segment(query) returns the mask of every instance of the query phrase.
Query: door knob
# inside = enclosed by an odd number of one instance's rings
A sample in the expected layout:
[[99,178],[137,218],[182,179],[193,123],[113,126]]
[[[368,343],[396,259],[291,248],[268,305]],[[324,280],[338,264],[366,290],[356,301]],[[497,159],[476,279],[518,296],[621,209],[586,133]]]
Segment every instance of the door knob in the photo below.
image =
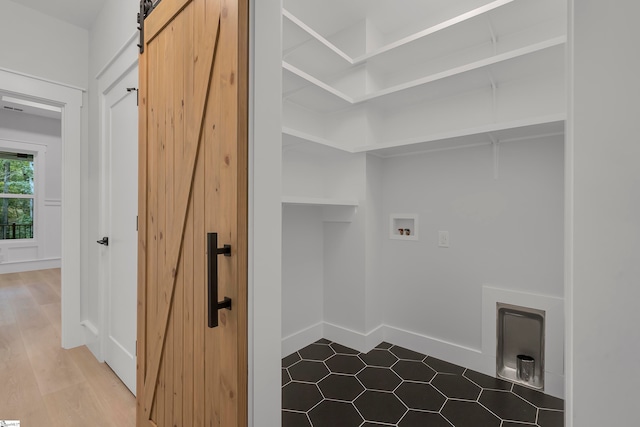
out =
[[108,246],[108,241],[109,241],[108,237],[103,237],[102,239],[97,241],[97,243],[106,246]]

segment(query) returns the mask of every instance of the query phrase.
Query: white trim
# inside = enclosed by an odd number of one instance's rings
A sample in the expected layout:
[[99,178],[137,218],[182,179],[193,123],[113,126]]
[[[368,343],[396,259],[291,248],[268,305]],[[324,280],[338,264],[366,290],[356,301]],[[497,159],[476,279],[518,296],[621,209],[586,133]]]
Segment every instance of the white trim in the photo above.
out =
[[26,96],[62,107],[62,182],[62,249],[61,276],[62,294],[61,298],[62,318],[62,345],[65,349],[85,344],[83,329],[81,325],[81,278],[80,274],[81,244],[81,210],[80,206],[81,192],[80,185],[82,178],[80,166],[81,160],[82,101],[84,89],[5,69],[0,69],[0,90],[17,95]]
[[385,339],[385,325],[381,325],[366,333],[362,333],[330,323],[324,321],[324,338],[331,340],[364,353],[368,352]]
[[94,79],[99,80],[102,76],[116,61],[120,59],[124,52],[131,47],[132,43],[138,38],[138,31],[135,31],[129,38],[114,55],[96,75]]
[[282,339],[281,347],[282,357],[284,357],[324,337],[324,324],[322,321],[301,330]]
[[[9,69],[0,66],[0,73],[8,73],[13,74],[19,77],[31,79],[44,83],[84,92],[87,92],[86,88],[81,87],[72,85],[65,83],[52,80],[25,73],[19,72]],[[11,91],[14,93],[20,94],[20,92]],[[50,99],[51,101],[55,101],[54,99]],[[60,102],[59,100],[55,102]]]
[[[16,140],[14,139],[0,138],[0,141],[13,143],[20,144],[29,144],[31,145],[45,147],[45,151],[46,151],[47,143],[43,143],[30,141]],[[33,148],[34,152],[37,152],[37,150]]]
[[[98,74],[99,104],[99,133],[100,137],[99,166],[99,216],[98,220],[100,236],[107,236],[110,231],[110,220],[106,213],[110,211],[108,207],[110,203],[110,178],[109,174],[110,144],[108,140],[106,122],[109,111],[106,105],[106,97],[112,88],[116,85],[133,69],[138,65],[138,52],[134,34]],[[103,331],[107,331],[108,313],[108,288],[110,256],[101,254],[99,258],[99,281],[98,286],[99,304],[99,322]],[[98,334],[97,343],[91,349],[99,360],[104,360],[106,356],[108,333]],[[123,93],[122,97],[128,96],[128,93]]]
[[22,194],[0,193],[0,198],[5,198],[24,199],[36,199],[36,195],[34,194]]
[[[99,354],[99,337],[100,335],[99,330],[90,320],[85,320],[81,322],[83,329],[86,344],[85,344],[94,355]],[[97,356],[96,355],[97,360],[101,363],[105,360]]]
[[565,423],[566,427],[574,427],[573,375],[574,347],[573,323],[574,315],[573,307],[574,295],[574,166],[574,96],[573,77],[575,72],[574,65],[574,24],[575,0],[568,0],[568,11],[566,61],[566,74],[567,117],[565,125],[565,162],[564,166],[565,174],[564,193],[565,206],[564,213],[564,295],[565,299],[564,310],[565,321],[564,326],[565,335],[564,340]]
[[[385,325],[384,337],[386,342],[396,345],[450,362],[479,372],[494,376],[491,371],[486,369],[487,363],[487,356],[477,349],[461,345],[437,338],[396,327]],[[489,364],[495,367],[495,359]]]
[[62,205],[62,200],[60,199],[44,199],[44,206],[47,207],[61,207]]
[[249,363],[248,382],[248,407],[249,427],[281,426],[281,377],[280,370],[282,354],[277,342],[281,339],[282,304],[281,271],[282,211],[281,199],[282,159],[282,81],[281,77],[282,33],[282,0],[250,0],[249,93],[249,148],[248,275],[248,359]]
[[45,195],[45,185],[44,178],[46,174],[46,157],[47,149],[44,145],[0,139],[0,145],[2,149],[14,152],[21,152],[33,155],[34,171],[34,194],[29,195],[0,193],[0,198],[29,199],[33,200],[33,218],[32,227],[33,238],[29,239],[4,240],[0,242],[0,246],[8,249],[22,247],[36,247],[37,259],[43,256],[46,245],[46,234],[42,232],[45,222],[44,205],[44,198],[38,195]]
[[[320,322],[282,339],[282,355],[286,356],[322,338],[347,346],[365,354],[383,341],[396,345],[456,364],[490,376],[495,377],[495,349],[492,354],[483,351],[419,333],[384,324],[378,326],[367,333],[363,333],[325,322]],[[556,372],[545,371],[545,393],[562,398],[564,379],[563,375]]]
[[0,274],[4,274],[11,273],[31,271],[61,268],[61,258],[47,258],[48,259],[14,261],[12,262],[5,262],[0,264]]
[[93,323],[88,320],[85,320],[81,322],[81,325],[86,328],[90,333],[96,337],[99,335],[99,332],[97,328]]

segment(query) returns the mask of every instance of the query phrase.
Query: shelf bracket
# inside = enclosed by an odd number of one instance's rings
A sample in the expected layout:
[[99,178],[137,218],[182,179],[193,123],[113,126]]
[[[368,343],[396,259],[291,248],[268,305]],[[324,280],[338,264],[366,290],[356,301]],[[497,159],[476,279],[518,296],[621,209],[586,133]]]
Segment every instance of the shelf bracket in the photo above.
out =
[[499,156],[500,142],[493,134],[489,133],[488,135],[491,141],[491,143],[493,151],[493,157],[494,169],[493,173],[494,177],[494,181],[499,179]]
[[491,20],[488,16],[487,19],[490,35],[493,48],[493,54],[497,56],[497,37],[494,30]]
[[492,107],[493,119],[494,123],[496,121],[497,111],[497,85],[494,78],[493,77],[490,70],[487,70],[488,79],[489,79],[491,85],[492,91]]

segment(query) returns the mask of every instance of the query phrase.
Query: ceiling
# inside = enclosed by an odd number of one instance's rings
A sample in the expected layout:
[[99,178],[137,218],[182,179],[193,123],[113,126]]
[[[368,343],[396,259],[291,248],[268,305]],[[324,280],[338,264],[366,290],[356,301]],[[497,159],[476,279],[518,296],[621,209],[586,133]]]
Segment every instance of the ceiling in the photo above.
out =
[[89,29],[103,6],[106,0],[9,0],[13,2],[29,8],[34,9],[44,14],[83,28]]

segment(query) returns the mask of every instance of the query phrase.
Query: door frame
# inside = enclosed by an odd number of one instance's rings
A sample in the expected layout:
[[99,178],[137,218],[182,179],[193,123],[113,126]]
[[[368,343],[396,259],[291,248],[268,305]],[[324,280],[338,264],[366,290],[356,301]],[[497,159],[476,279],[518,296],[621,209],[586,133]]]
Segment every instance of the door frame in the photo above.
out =
[[248,359],[249,369],[248,388],[249,426],[264,425],[281,426],[281,316],[281,285],[282,193],[281,189],[282,169],[281,141],[282,137],[282,63],[281,59],[282,9],[282,0],[249,0],[250,26],[249,53],[249,152],[248,285]]
[[37,101],[58,106],[62,109],[61,129],[62,143],[62,198],[61,279],[61,344],[63,348],[71,348],[85,344],[88,332],[83,322],[81,308],[82,304],[81,289],[81,266],[82,262],[81,239],[81,183],[83,178],[81,171],[81,147],[83,95],[86,89],[45,79],[0,67],[0,90],[19,96],[31,98]]
[[[108,110],[106,103],[106,94],[127,74],[134,68],[138,66],[138,51],[135,33],[97,76],[99,96],[99,132],[100,138],[99,161],[99,215],[98,220],[100,237],[108,235],[109,228],[108,205],[109,197],[108,193],[110,176],[108,167],[109,151],[109,144],[106,127]],[[104,261],[104,257],[100,256],[98,261],[99,293],[99,329],[100,333],[97,358],[100,362],[104,362],[108,337],[107,331],[108,311],[108,281],[107,275],[109,266]],[[139,176],[136,172],[135,179]],[[137,282],[137,275],[134,280]]]

